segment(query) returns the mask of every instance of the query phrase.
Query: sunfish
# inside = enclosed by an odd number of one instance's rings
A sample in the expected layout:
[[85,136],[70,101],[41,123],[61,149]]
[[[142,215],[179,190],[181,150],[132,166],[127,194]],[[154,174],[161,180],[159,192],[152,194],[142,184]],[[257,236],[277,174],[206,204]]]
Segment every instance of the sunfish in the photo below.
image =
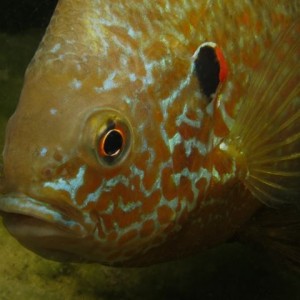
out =
[[[299,7],[295,1],[166,1],[138,1],[60,0],[43,39],[27,70],[19,104],[7,127],[3,159],[3,176],[1,186],[0,210],[5,227],[22,245],[47,258],[61,261],[94,262],[117,266],[141,266],[179,258],[222,243],[242,231],[261,208],[276,206],[276,212],[284,212],[287,206],[296,208],[300,198],[300,59],[299,55],[300,43]],[[299,226],[300,218],[298,213],[294,226]],[[299,245],[299,231],[296,238]],[[276,238],[276,230],[271,233]]]

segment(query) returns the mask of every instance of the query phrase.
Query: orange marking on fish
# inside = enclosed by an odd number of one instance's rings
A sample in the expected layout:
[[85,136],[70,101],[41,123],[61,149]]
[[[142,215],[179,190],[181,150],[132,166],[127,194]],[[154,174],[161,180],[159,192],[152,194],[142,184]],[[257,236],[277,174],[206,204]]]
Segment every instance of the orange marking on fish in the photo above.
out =
[[162,187],[162,191],[164,196],[167,200],[171,200],[175,198],[177,194],[177,190],[176,185],[174,181],[173,174],[173,169],[169,167],[165,167],[162,171],[161,179],[164,183]]
[[131,211],[127,212],[127,210],[124,214],[124,211],[119,208],[116,208],[113,215],[115,220],[120,228],[126,228],[136,222],[140,222],[141,220],[141,209],[139,208],[134,209]]
[[115,232],[112,232],[108,233],[105,237],[107,240],[111,242],[115,242],[117,240],[118,236],[119,235]]
[[191,182],[187,176],[182,176],[180,179],[180,184],[182,188],[180,189],[179,194],[181,198],[186,198],[188,202],[192,203],[194,198],[194,196],[193,191],[191,187],[192,183]]
[[243,12],[239,17],[240,20],[238,21],[244,25],[249,26],[251,21],[250,18],[249,13],[247,12]]
[[145,55],[148,59],[153,61],[158,60],[167,52],[167,48],[166,50],[165,45],[162,41],[155,41],[154,44],[149,45],[144,51]]
[[84,186],[80,187],[77,193],[76,198],[78,204],[81,205],[85,202],[84,201],[88,195],[92,191],[94,191],[100,186],[103,179],[98,176],[97,172],[92,171],[86,173],[84,180],[86,183]]
[[234,100],[230,100],[232,101],[228,101],[224,104],[225,110],[226,111],[228,116],[232,118],[234,118],[235,110],[236,108]]
[[158,220],[161,225],[168,224],[173,220],[174,216],[174,211],[169,207],[165,205],[158,208],[157,207]]
[[153,192],[151,196],[151,198],[146,199],[143,203],[142,210],[143,208],[143,213],[148,214],[152,213],[155,209],[159,203],[161,198],[161,192],[157,190],[158,191]]
[[131,241],[137,237],[138,235],[138,231],[136,230],[132,230],[128,232],[121,236],[121,237],[118,241],[118,245],[121,246]]
[[152,220],[147,220],[145,221],[144,222],[142,226],[141,233],[140,232],[141,236],[142,237],[147,237],[154,233],[155,225],[154,221]]
[[222,50],[218,47],[217,46],[215,50],[216,52],[217,58],[219,62],[220,65],[219,78],[220,83],[224,83],[227,78],[228,74],[228,68],[227,63],[223,54]]
[[109,194],[105,193],[103,193],[101,199],[101,201],[93,202],[88,203],[86,207],[87,211],[88,210],[92,209],[100,212],[101,213],[105,211],[110,207],[108,206],[112,203],[111,200],[112,200]]

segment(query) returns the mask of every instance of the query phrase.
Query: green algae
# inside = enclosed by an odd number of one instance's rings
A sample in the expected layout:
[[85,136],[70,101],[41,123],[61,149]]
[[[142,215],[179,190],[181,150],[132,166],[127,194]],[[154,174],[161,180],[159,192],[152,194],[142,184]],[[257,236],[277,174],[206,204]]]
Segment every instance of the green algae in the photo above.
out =
[[[97,299],[111,300],[164,299],[258,299],[273,300],[286,299],[300,299],[300,279],[292,274],[276,269],[263,253],[257,253],[246,247],[237,243],[223,245],[197,256],[177,261],[144,268],[120,269],[107,267],[95,264],[75,264],[51,262],[37,256],[21,246],[6,231],[0,222],[0,300],[14,300],[21,299],[36,300],[41,299],[45,300],[78,299],[92,300]],[[41,36],[41,32],[29,32],[22,35],[14,35],[0,34],[0,152],[3,146],[4,128],[9,116],[13,113],[20,93],[25,69],[37,46]]]

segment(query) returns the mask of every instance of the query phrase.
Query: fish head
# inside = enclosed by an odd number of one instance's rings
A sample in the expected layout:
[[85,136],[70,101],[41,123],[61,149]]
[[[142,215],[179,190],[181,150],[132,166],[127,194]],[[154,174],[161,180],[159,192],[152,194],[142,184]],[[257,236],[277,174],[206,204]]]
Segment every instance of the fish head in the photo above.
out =
[[[128,56],[127,49],[113,47],[94,49],[92,45],[74,43],[48,34],[48,40],[42,43],[27,71],[21,97],[16,111],[8,122],[4,152],[4,180],[0,208],[6,227],[23,245],[45,257],[58,260],[91,261],[113,264],[125,261],[142,252],[164,243],[170,233],[178,231],[188,216],[187,211],[195,207],[198,195],[192,182],[203,158],[206,147],[196,141],[201,123],[205,119],[202,109],[207,103],[201,100],[197,79],[193,71],[192,51],[176,54],[167,47],[170,41],[158,45],[155,50],[133,43],[128,35],[125,45],[132,48],[133,54]],[[113,33],[123,38],[124,32]],[[199,144],[202,148],[202,154],[196,149]],[[188,141],[182,146],[183,137]],[[174,51],[180,51],[180,47],[174,47]]]

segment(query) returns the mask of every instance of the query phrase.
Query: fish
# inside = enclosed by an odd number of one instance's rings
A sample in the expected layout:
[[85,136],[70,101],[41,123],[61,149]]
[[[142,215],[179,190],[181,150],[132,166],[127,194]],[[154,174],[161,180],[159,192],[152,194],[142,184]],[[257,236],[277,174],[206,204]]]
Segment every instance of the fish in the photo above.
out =
[[[283,213],[287,208],[297,211],[300,197],[300,73],[299,55],[300,38],[299,6],[296,1],[206,1],[184,0],[137,1],[59,0],[44,37],[26,71],[23,88],[17,108],[7,125],[3,158],[0,197],[0,214],[9,233],[27,248],[45,258],[58,261],[91,262],[114,266],[143,266],[180,258],[210,248],[227,241],[246,229],[258,213],[265,209],[269,212]],[[300,214],[296,214],[294,225],[300,225]],[[276,239],[276,230],[267,235]]]

